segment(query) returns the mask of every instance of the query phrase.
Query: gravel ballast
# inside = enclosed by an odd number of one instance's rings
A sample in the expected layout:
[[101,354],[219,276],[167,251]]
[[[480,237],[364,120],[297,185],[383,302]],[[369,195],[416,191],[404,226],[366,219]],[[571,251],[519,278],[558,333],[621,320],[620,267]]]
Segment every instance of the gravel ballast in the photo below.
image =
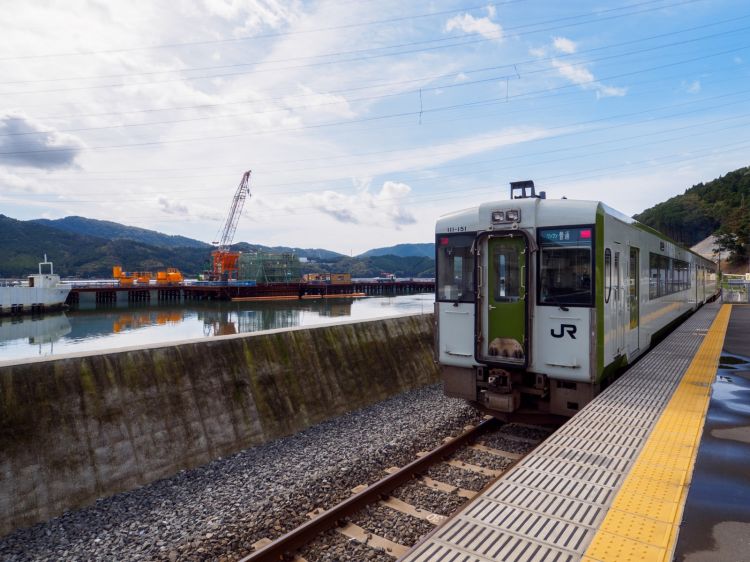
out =
[[439,464],[429,468],[427,474],[429,477],[444,483],[477,492],[482,490],[492,479],[491,477],[461,469],[445,464]]
[[329,531],[318,540],[301,551],[302,557],[309,562],[333,562],[356,561],[385,562],[393,562],[394,558],[387,553],[356,541],[348,539],[336,531]]
[[438,490],[429,488],[423,484],[415,481],[400,487],[394,491],[393,496],[412,505],[422,508],[439,515],[449,516],[465,503],[467,499],[456,494],[450,494],[442,492]]
[[468,448],[465,448],[458,451],[452,458],[460,461],[481,467],[502,471],[509,467],[514,462],[510,458]]
[[[97,501],[95,505],[65,514],[48,522],[0,538],[0,559],[4,561],[50,560],[234,560],[248,553],[255,541],[265,537],[274,538],[305,521],[307,513],[316,508],[328,508],[349,496],[354,486],[379,480],[387,467],[404,465],[413,460],[416,452],[435,448],[445,436],[459,434],[465,425],[478,423],[481,417],[465,402],[444,397],[439,384],[398,396],[370,407],[315,426],[301,433],[241,452],[135,490]],[[470,476],[460,486],[478,490],[483,479]],[[342,549],[355,548],[344,538]]]
[[352,517],[352,522],[369,532],[405,546],[410,546],[416,543],[421,537],[434,529],[434,525],[425,521],[380,505],[373,505],[366,508]]
[[488,447],[511,453],[524,455],[534,449],[537,445],[534,443],[523,441],[505,436],[499,433],[495,433],[485,436],[483,436],[480,442]]

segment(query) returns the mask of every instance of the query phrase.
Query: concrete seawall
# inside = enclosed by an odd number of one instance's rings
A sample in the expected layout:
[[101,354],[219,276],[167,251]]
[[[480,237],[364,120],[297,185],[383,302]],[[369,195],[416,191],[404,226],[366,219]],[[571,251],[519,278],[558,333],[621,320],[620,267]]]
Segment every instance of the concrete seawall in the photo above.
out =
[[84,506],[98,498],[128,490],[269,440],[437,380],[439,374],[432,360],[433,315],[411,315],[402,317],[189,341],[173,344],[67,356],[48,360],[34,360],[12,365],[0,365],[0,535],[51,518],[68,509]]

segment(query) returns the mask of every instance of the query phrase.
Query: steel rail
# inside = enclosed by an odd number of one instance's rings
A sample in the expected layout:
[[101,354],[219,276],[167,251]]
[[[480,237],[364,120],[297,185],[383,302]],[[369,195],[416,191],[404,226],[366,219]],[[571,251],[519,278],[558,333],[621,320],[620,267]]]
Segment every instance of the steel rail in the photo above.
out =
[[377,482],[310,520],[242,559],[238,562],[275,562],[282,560],[284,556],[308,544],[324,532],[337,526],[342,519],[377,501],[398,487],[408,482],[417,474],[423,473],[431,466],[452,453],[465,444],[474,440],[482,433],[489,430],[499,422],[492,417],[465,431],[461,434]]

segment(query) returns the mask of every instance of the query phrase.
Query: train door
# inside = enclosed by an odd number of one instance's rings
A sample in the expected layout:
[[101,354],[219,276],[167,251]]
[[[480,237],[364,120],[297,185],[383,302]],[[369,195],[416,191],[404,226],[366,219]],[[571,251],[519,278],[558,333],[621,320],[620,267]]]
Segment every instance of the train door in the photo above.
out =
[[630,247],[628,275],[628,296],[627,298],[629,314],[628,349],[629,354],[639,350],[639,283],[640,279],[639,264],[639,249],[634,247]]
[[483,338],[481,353],[486,361],[491,362],[524,365],[527,357],[526,340],[526,289],[527,261],[526,242],[523,236],[511,235],[500,237],[490,237],[488,244],[487,280],[488,284],[486,294],[487,309],[486,338]]
[[615,284],[616,289],[615,294],[615,307],[616,311],[615,315],[616,329],[615,327],[616,339],[616,354],[622,354],[624,346],[624,293],[622,281],[623,277],[622,270],[622,265],[620,257],[620,251],[614,252],[614,262]]

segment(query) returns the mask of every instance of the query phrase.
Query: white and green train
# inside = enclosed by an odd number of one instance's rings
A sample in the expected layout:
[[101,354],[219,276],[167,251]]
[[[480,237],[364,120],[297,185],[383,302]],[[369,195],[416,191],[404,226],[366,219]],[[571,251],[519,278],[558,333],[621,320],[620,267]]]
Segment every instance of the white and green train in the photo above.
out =
[[716,264],[684,248],[663,235],[598,201],[546,200],[543,193],[536,195],[532,181],[511,183],[511,200],[492,202],[441,217],[436,226],[436,356],[441,367],[446,394],[472,401],[498,418],[526,412],[571,416],[591,400],[617,373],[644,353],[662,334],[717,294]]

